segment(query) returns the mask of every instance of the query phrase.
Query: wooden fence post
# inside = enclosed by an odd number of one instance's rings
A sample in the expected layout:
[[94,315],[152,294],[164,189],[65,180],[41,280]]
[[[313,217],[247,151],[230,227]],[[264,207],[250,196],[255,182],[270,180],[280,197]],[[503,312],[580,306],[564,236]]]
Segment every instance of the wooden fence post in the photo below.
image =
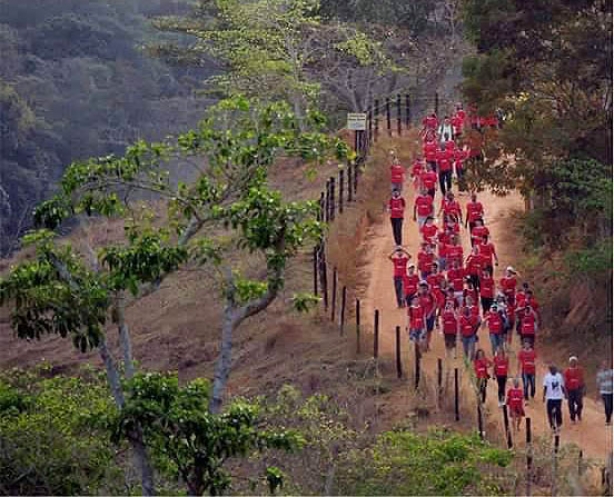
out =
[[401,330],[400,326],[396,326],[395,332],[396,336],[396,357],[397,377],[402,379],[402,371],[401,348]]
[[353,182],[354,197],[357,197],[357,193],[359,174],[360,173],[359,166],[359,162],[357,161],[356,160],[353,166],[354,167]]
[[346,164],[347,176],[347,200],[350,204],[353,200],[353,171],[352,166],[349,162]]
[[532,445],[531,422],[531,418],[527,416],[526,421],[526,461],[527,465],[526,478],[526,490],[525,494],[529,497],[531,496],[532,476],[532,466],[533,462]]
[[337,279],[338,281],[337,269],[338,268],[334,267],[333,272],[332,290],[331,299],[331,321],[335,321],[336,306],[337,288]]
[[316,245],[313,250],[313,285],[314,295],[318,297],[318,270],[319,260],[318,262],[319,254],[319,247]]
[[355,302],[356,308],[355,312],[356,316],[356,329],[357,349],[357,354],[360,354],[361,350],[360,326],[360,300],[357,298]]
[[439,95],[437,91],[435,93],[435,107],[434,111],[438,116],[439,112]]
[[443,392],[443,359],[438,357],[437,362],[437,396],[438,404],[441,405],[441,400]]
[[344,174],[344,170],[340,168],[339,173],[339,191],[338,195],[339,199],[339,214],[343,213],[344,191],[345,179]]
[[581,476],[583,472],[583,450],[581,450],[579,451],[578,460],[578,476]]
[[339,325],[340,329],[340,335],[344,335],[345,317],[346,302],[347,294],[347,290],[346,286],[343,286],[342,291],[342,295],[341,304]]
[[459,373],[458,368],[454,368],[454,394],[455,416],[455,420],[458,421],[460,420],[459,405]]
[[331,190],[330,183],[330,178],[326,183],[325,207],[324,214],[324,219],[326,223],[330,223],[330,194]]
[[328,308],[328,283],[327,266],[325,250],[323,244],[320,249],[320,258],[319,256],[320,264],[320,282],[322,290],[324,307],[327,312]]
[[477,407],[477,414],[478,428],[480,439],[484,440],[484,428],[483,423],[482,406],[480,401],[478,398]]
[[502,406],[504,425],[508,449],[512,449],[513,445],[510,427],[509,424],[509,420],[507,407],[508,406],[504,405]]
[[368,111],[367,115],[368,125],[368,142],[369,146],[372,144],[373,140],[373,108],[371,107]]
[[330,177],[330,204],[331,202],[330,209],[330,221],[334,221],[336,213],[335,198],[335,181],[336,181],[334,177]]
[[386,116],[387,130],[388,134],[390,137],[392,132],[391,129],[391,115],[390,102],[390,98],[386,96],[385,103]]
[[375,310],[374,319],[374,358],[376,359],[378,358],[379,346],[379,310],[377,309]]
[[419,387],[421,371],[421,363],[420,365],[421,358],[421,354],[417,340],[414,344],[415,360],[415,389],[417,390]]
[[406,128],[409,129],[411,122],[411,108],[410,95],[406,93],[405,99],[406,115],[405,113],[406,123]]
[[397,136],[401,137],[402,131],[402,114],[401,95],[397,93],[396,105],[397,103]]
[[379,100],[375,98],[374,105],[374,114],[375,126],[374,141],[377,142],[379,135]]

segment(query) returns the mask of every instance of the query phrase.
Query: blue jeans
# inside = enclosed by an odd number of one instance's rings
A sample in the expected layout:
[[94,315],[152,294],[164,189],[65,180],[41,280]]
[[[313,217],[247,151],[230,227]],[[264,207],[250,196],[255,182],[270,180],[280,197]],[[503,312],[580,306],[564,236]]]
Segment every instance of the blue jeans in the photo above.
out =
[[523,373],[522,376],[524,395],[525,400],[528,400],[529,396],[529,388],[530,392],[531,398],[534,398],[535,394],[535,374],[531,374]]
[[505,338],[503,334],[497,334],[491,333],[489,334],[492,348],[493,357],[497,349],[502,348],[505,340],[503,339]]
[[475,347],[476,339],[475,335],[467,337],[463,336],[461,337],[463,346],[464,355],[471,360],[473,360],[475,353]]

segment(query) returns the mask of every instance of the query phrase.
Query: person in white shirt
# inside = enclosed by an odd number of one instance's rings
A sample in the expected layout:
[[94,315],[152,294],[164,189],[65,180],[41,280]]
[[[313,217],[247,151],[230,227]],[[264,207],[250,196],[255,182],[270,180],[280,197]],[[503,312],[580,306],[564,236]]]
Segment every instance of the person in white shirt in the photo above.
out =
[[543,393],[543,400],[546,404],[547,415],[551,428],[557,433],[562,425],[562,402],[566,395],[563,376],[558,371],[556,366],[550,364],[549,371],[545,376],[543,383],[544,388]]

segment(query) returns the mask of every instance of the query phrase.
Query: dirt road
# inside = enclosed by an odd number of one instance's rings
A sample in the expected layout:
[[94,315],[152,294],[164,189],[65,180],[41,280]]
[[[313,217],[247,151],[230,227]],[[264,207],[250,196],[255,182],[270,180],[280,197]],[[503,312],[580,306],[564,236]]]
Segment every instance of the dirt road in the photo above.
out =
[[[368,271],[369,281],[364,304],[369,316],[376,309],[380,309],[381,349],[383,354],[394,354],[395,341],[394,330],[398,324],[404,331],[406,324],[406,310],[396,308],[391,264],[387,257],[394,247],[390,221],[386,218],[380,223],[373,226],[369,238],[371,261]],[[514,211],[523,208],[522,199],[516,193],[502,198],[488,193],[481,193],[478,198],[485,206],[485,219],[498,253],[500,264],[495,270],[495,279],[498,280],[506,266],[515,264],[521,256],[512,228],[511,217]],[[566,405],[564,405],[564,422],[561,434],[561,443],[574,443],[583,449],[585,456],[604,460],[612,451],[612,428],[605,425],[602,405],[586,397],[582,423],[571,425]],[[544,406],[541,400],[541,383],[547,366],[539,361],[537,373],[537,398],[526,407],[526,414],[531,418],[535,437],[550,434]],[[497,404],[496,382],[489,381],[485,413],[489,426],[496,426],[503,433],[502,413]],[[434,375],[437,367],[437,358],[444,358],[444,347],[443,338],[435,329],[431,350],[424,355],[422,361],[423,370]],[[408,214],[403,227],[403,243],[415,260],[420,241],[417,225]],[[459,345],[459,359],[446,361],[443,368],[447,372],[459,367],[465,393],[469,390],[469,375],[460,359],[462,351]],[[515,336],[510,357],[510,376],[517,371],[515,351],[520,347]],[[410,212],[414,196],[413,187],[408,181],[404,188],[404,195]],[[403,339],[405,370],[412,367],[406,332]],[[480,344],[490,357],[490,346],[487,331],[480,329]],[[466,230],[461,230],[465,256],[469,253],[469,238]],[[524,430],[516,436],[518,446],[524,446]],[[468,199],[467,195],[457,196],[463,207]],[[438,209],[441,197],[438,192],[435,203]],[[536,349],[539,355],[539,341]]]

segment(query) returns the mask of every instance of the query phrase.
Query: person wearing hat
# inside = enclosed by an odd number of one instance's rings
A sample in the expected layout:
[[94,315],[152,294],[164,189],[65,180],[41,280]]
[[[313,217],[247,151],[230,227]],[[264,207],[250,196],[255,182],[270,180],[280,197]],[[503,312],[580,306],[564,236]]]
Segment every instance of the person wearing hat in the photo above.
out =
[[405,307],[405,304],[403,288],[403,281],[407,271],[407,265],[412,256],[401,246],[397,246],[392,253],[388,256],[390,261],[393,263],[393,280],[397,302],[397,306],[400,308]]
[[394,241],[397,246],[402,245],[402,231],[405,207],[406,206],[404,198],[400,195],[400,190],[396,189],[392,191],[392,196],[389,200],[388,205],[388,212],[390,213],[390,217],[393,233]]
[[517,273],[512,266],[507,266],[504,276],[499,280],[499,285],[503,293],[512,304],[514,303],[515,299],[516,289],[517,285],[517,281],[516,277]]
[[568,404],[571,422],[575,424],[576,420],[580,421],[582,420],[583,398],[585,388],[584,379],[584,372],[582,367],[578,365],[578,360],[576,356],[571,356],[569,359],[569,366],[563,373],[567,395]]
[[549,423],[555,433],[559,432],[563,422],[562,415],[562,402],[566,395],[566,391],[563,377],[555,365],[550,365],[548,373],[545,376],[543,382],[543,401],[546,402],[546,410]]

